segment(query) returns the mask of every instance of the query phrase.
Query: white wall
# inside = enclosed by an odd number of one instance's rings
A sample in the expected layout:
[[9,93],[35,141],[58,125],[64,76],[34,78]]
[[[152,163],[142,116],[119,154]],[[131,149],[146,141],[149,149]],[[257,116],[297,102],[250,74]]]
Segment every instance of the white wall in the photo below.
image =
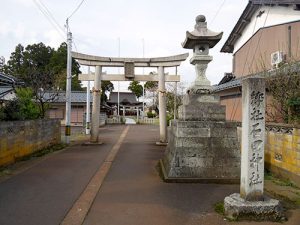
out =
[[[288,7],[282,6],[261,6],[256,12],[251,19],[251,21],[246,27],[243,32],[242,36],[238,39],[234,46],[234,53],[238,51],[253,35],[256,31],[263,27],[266,27],[284,23],[300,20],[300,11],[294,10],[292,5]],[[265,11],[261,16],[256,18],[257,14],[258,16],[259,11]]]

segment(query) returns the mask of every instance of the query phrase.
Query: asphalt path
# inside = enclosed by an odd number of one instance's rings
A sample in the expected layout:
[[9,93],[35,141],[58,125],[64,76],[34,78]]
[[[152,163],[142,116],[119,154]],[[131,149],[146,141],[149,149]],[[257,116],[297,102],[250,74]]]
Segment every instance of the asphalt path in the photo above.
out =
[[85,188],[87,184],[99,168],[109,151],[120,135],[124,126],[113,126],[100,129],[100,136],[104,144],[99,146],[84,146],[78,145],[70,147],[63,151],[46,157],[46,159],[39,162],[27,170],[0,183],[0,225],[55,225],[61,222],[69,210]]
[[[160,178],[156,167],[159,159],[163,157],[166,146],[158,146],[154,144],[158,140],[159,134],[159,130],[158,126],[144,125],[132,125],[104,181],[84,221],[84,225],[197,225],[232,225],[232,223],[226,220],[214,211],[214,204],[223,201],[226,196],[239,191],[239,185],[203,184],[192,184],[164,183]],[[283,224],[290,225],[300,225],[300,214],[289,214],[290,220]],[[236,224],[247,225],[278,225],[278,223],[264,222],[239,222]]]
[[[207,225],[233,225],[214,211],[214,204],[223,201],[225,196],[239,191],[239,185],[163,183],[157,170],[157,162],[164,156],[165,146],[154,145],[159,138],[159,127],[154,125],[129,125],[128,134],[123,130],[128,126],[120,125],[115,126],[109,126],[100,129],[100,137],[104,144],[99,146],[86,146],[76,145],[56,154],[52,154],[23,172],[16,175],[7,180],[0,182],[0,225],[59,225],[74,208],[83,196],[89,196],[89,187],[94,185],[93,181],[101,171],[102,166],[110,162],[109,169],[105,174],[99,190],[89,209],[83,223],[85,225],[192,225],[196,224]],[[289,215],[289,221],[283,224],[290,225],[300,225],[300,212],[291,211]],[[261,223],[251,222],[236,222],[242,225],[278,225],[278,223],[265,222]],[[125,136],[120,139],[122,132]]]
[[165,146],[155,146],[158,136],[158,126],[143,126],[137,125],[131,127],[107,176],[105,181],[97,195],[84,223],[86,225],[116,225],[171,224],[200,224],[201,219],[210,214],[217,216],[214,211],[214,204],[223,200],[225,196],[238,191],[238,185],[191,184],[164,183],[160,178],[156,168],[159,159],[163,157]]

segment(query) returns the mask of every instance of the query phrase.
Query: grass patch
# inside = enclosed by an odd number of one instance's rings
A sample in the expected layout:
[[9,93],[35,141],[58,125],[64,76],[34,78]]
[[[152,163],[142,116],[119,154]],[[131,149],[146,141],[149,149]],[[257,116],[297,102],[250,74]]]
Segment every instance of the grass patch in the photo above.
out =
[[60,143],[61,144],[56,144],[42,149],[31,154],[27,156],[22,157],[16,160],[19,161],[25,161],[29,160],[33,158],[36,158],[41,157],[50,153],[51,153],[61,150],[67,146],[66,144]]
[[225,211],[224,206],[224,202],[219,202],[214,204],[214,208],[215,212],[223,216]]
[[4,166],[0,167],[0,177],[4,176],[8,176],[13,174],[16,169],[16,167],[18,164],[18,162],[22,162],[30,160],[36,158],[42,157],[45,155],[64,149],[64,148],[68,145],[60,143],[62,144],[57,144],[44,148],[29,155],[23,157],[17,158],[15,163],[11,164],[12,165]]
[[165,182],[164,179],[164,178],[161,166],[160,161],[158,161],[155,167],[158,173],[158,174],[161,179],[161,180]]
[[283,186],[287,186],[292,187],[296,189],[300,189],[298,186],[297,186],[292,182],[288,179],[282,179],[278,177],[277,177],[269,171],[266,171],[265,174],[265,180],[269,180],[276,184],[276,185]]
[[266,180],[270,180],[274,179],[273,174],[269,171],[266,170],[264,174],[264,179]]
[[8,168],[0,168],[0,177],[3,176],[7,176],[12,174],[12,170]]

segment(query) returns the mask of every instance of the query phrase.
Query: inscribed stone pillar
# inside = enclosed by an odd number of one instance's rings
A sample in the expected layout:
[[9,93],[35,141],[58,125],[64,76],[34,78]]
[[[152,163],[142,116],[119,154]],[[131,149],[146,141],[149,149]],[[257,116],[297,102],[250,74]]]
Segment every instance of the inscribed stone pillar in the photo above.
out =
[[265,82],[263,78],[250,78],[242,81],[243,88],[242,91],[242,105],[243,109],[242,130],[242,145],[241,168],[241,179],[240,194],[243,199],[250,201],[257,201],[263,199],[264,177],[264,161],[265,127]]
[[264,155],[265,133],[265,82],[263,78],[249,78],[242,81],[242,105],[243,109],[242,130],[241,169],[241,175],[240,194],[236,193],[232,194],[224,199],[224,215],[228,218],[233,220],[248,219],[254,219],[258,221],[268,220],[275,221],[284,221],[285,218],[283,212],[282,206],[278,200],[269,198],[268,196],[263,196],[264,180]]
[[101,73],[102,67],[98,66],[96,66],[95,75],[94,85],[93,92],[93,97],[92,116],[92,122],[91,137],[90,142],[98,142],[99,131],[100,119],[100,110],[101,90]]
[[164,68],[160,66],[158,69],[159,82],[158,86],[159,92],[159,115],[160,133],[160,143],[166,143],[167,141],[167,129],[166,110],[166,98],[165,85],[165,81]]

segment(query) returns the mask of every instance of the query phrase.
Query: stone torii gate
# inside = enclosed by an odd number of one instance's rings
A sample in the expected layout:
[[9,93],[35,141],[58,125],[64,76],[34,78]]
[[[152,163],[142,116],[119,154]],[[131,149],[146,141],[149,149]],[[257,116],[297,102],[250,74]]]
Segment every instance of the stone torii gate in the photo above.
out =
[[[94,81],[93,95],[91,135],[90,142],[94,143],[98,143],[99,129],[100,99],[101,91],[101,80],[116,81],[158,81],[159,101],[159,112],[160,134],[159,144],[167,144],[167,132],[166,107],[165,82],[180,82],[180,75],[177,75],[177,67],[180,66],[181,62],[186,60],[189,54],[188,53],[166,57],[146,58],[133,58],[111,57],[105,57],[89,55],[76,52],[72,52],[72,57],[77,60],[80,65],[95,67],[95,75],[89,74],[79,74],[79,80],[86,81]],[[158,68],[158,75],[139,75],[135,74],[135,67],[154,67]],[[102,71],[103,67],[124,67],[124,74],[103,74]],[[176,75],[166,75],[164,71],[164,67],[176,67]]]

